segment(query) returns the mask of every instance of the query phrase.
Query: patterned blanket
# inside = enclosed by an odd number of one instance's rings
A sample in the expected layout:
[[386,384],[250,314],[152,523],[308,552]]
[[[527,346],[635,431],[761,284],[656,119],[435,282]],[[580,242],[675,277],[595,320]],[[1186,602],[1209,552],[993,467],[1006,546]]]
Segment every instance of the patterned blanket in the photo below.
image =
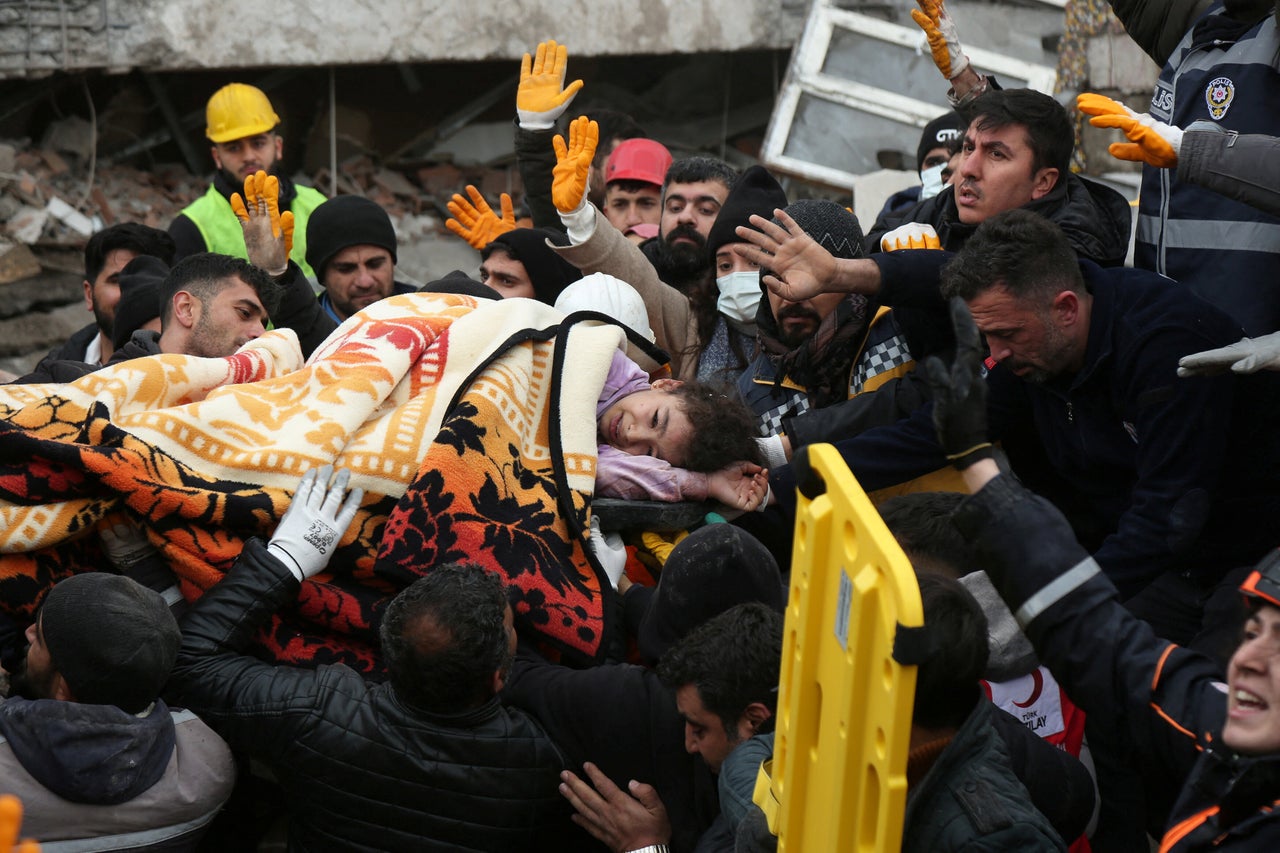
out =
[[326,463],[349,468],[367,496],[325,574],[305,583],[295,610],[280,613],[259,639],[263,655],[289,664],[343,662],[370,674],[378,673],[376,630],[382,610],[396,592],[442,562],[477,561],[506,579],[518,627],[570,663],[598,661],[608,642],[605,617],[613,592],[586,545],[584,530],[596,464],[595,405],[622,331],[593,321],[562,325],[559,312],[531,300],[479,301],[456,295],[414,294],[382,300],[344,323],[304,364],[292,331],[273,331],[224,360],[161,355],[112,366],[66,385],[0,386],[0,610],[28,623],[42,594],[62,576],[106,567],[96,530],[123,516],[142,529],[173,566],[187,599],[195,599],[231,566],[249,536],[269,537],[303,471]]

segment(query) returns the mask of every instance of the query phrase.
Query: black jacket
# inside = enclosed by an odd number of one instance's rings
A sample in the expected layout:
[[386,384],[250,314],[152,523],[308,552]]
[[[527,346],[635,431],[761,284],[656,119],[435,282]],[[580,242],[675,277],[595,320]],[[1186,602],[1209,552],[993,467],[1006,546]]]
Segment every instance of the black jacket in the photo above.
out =
[[[1236,342],[1243,332],[1226,314],[1153,273],[1129,269],[1105,269],[1081,261],[1083,276],[1093,299],[1084,365],[1074,374],[1039,385],[1020,379],[998,364],[987,378],[991,438],[1021,441],[1021,447],[1006,447],[1018,473],[1024,475],[1033,456],[1056,490],[1051,497],[1069,511],[1081,540],[1126,595],[1134,594],[1165,570],[1184,573],[1209,586],[1228,570],[1255,562],[1275,541],[1270,529],[1280,509],[1273,473],[1280,462],[1280,438],[1274,430],[1274,413],[1280,409],[1280,374],[1179,379],[1175,372],[1180,356]],[[945,464],[933,427],[931,406],[896,424],[872,430],[836,445],[865,489],[874,490],[912,479]],[[943,252],[891,252],[902,272],[938,265]],[[774,472],[773,492],[784,500],[790,484],[789,466]]]
[[[1046,195],[1020,208],[1040,214],[1061,227],[1079,256],[1103,266],[1118,266],[1124,263],[1129,243],[1131,219],[1130,205],[1120,193],[1104,185],[1069,173]],[[868,252],[879,252],[881,239],[885,233],[903,224],[914,222],[931,224],[937,232],[943,249],[957,253],[978,226],[961,223],[954,199],[954,187],[947,187],[936,196],[921,202],[895,217],[878,220],[865,240]]]
[[656,789],[668,813],[672,829],[671,848],[678,853],[690,853],[720,812],[714,776],[701,758],[685,751],[684,722],[676,707],[675,692],[663,686],[653,671],[629,664],[609,664],[578,671],[551,664],[523,651],[517,658],[502,694],[503,703],[526,710],[541,722],[564,753],[567,764],[576,769],[589,760],[624,790],[631,779],[650,784]]
[[258,540],[250,540],[227,577],[198,601],[183,621],[183,643],[167,691],[199,715],[236,750],[265,761],[278,776],[290,807],[290,850],[519,851],[556,848],[566,819],[566,805],[558,790],[561,756],[543,730],[523,712],[504,709],[495,699],[468,713],[441,717],[402,704],[390,684],[372,685],[346,666],[323,666],[315,670],[271,665],[243,653],[255,632],[264,626],[276,609],[296,599],[300,583]]
[[1194,851],[1255,851],[1280,849],[1280,756],[1241,757],[1220,742],[1228,698],[1219,666],[1210,659],[1156,637],[1148,625],[1127,612],[1118,601],[1115,588],[1077,542],[1067,522],[1048,502],[1024,489],[1012,477],[999,476],[961,506],[954,518],[959,529],[977,546],[979,559],[1046,665],[1094,723],[1113,726],[1115,739],[1130,744],[1151,774],[1182,782],[1182,789],[1168,821],[1163,850],[1179,853]]

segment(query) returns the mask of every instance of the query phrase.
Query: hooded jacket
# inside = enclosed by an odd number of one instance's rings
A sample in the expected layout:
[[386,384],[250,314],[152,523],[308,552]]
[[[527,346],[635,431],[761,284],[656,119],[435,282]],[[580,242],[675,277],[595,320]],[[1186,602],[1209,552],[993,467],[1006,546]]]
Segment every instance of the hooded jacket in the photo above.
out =
[[0,793],[16,794],[24,803],[23,834],[46,842],[113,836],[111,849],[143,849],[164,843],[167,849],[193,849],[198,836],[230,794],[236,771],[228,748],[208,727],[188,711],[173,712],[158,700],[148,713],[134,716],[113,706],[61,701],[12,698],[0,704]]

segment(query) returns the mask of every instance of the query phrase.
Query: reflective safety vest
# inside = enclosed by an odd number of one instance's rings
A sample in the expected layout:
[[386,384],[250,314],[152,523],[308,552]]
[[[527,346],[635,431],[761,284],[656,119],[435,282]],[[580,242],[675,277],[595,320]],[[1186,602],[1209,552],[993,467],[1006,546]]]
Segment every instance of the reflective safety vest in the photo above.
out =
[[[211,184],[205,194],[180,212],[195,224],[203,238],[208,251],[247,259],[247,251],[240,222],[227,199]],[[297,194],[289,208],[294,213],[295,227],[290,258],[296,262],[306,276],[315,279],[315,272],[306,264],[306,226],[310,213],[327,198],[315,189],[294,184]]]

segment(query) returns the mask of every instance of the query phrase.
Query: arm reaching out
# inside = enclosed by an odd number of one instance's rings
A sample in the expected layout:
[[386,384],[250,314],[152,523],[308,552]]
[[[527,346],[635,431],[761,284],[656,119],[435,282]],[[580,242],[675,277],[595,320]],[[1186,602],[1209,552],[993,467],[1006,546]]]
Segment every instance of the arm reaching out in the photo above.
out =
[[734,245],[733,251],[767,271],[762,280],[773,293],[789,301],[799,302],[825,292],[851,292],[874,296],[880,290],[880,271],[875,262],[867,259],[837,259],[807,234],[784,210],[774,210],[777,224],[755,214],[750,219],[752,227],[738,226],[735,233],[750,246]]
[[1146,163],[1158,168],[1173,168],[1177,166],[1183,133],[1181,129],[1156,120],[1148,114],[1138,114],[1124,105],[1104,96],[1092,93],[1082,93],[1077,98],[1077,109],[1091,117],[1090,124],[1102,128],[1120,129],[1130,141],[1111,143],[1108,149],[1112,156],[1122,160]]
[[620,853],[668,843],[671,836],[671,825],[665,808],[655,789],[650,785],[631,780],[628,791],[623,791],[589,761],[583,768],[590,780],[590,784],[570,771],[562,772],[560,792],[574,807],[573,821],[616,853]]

